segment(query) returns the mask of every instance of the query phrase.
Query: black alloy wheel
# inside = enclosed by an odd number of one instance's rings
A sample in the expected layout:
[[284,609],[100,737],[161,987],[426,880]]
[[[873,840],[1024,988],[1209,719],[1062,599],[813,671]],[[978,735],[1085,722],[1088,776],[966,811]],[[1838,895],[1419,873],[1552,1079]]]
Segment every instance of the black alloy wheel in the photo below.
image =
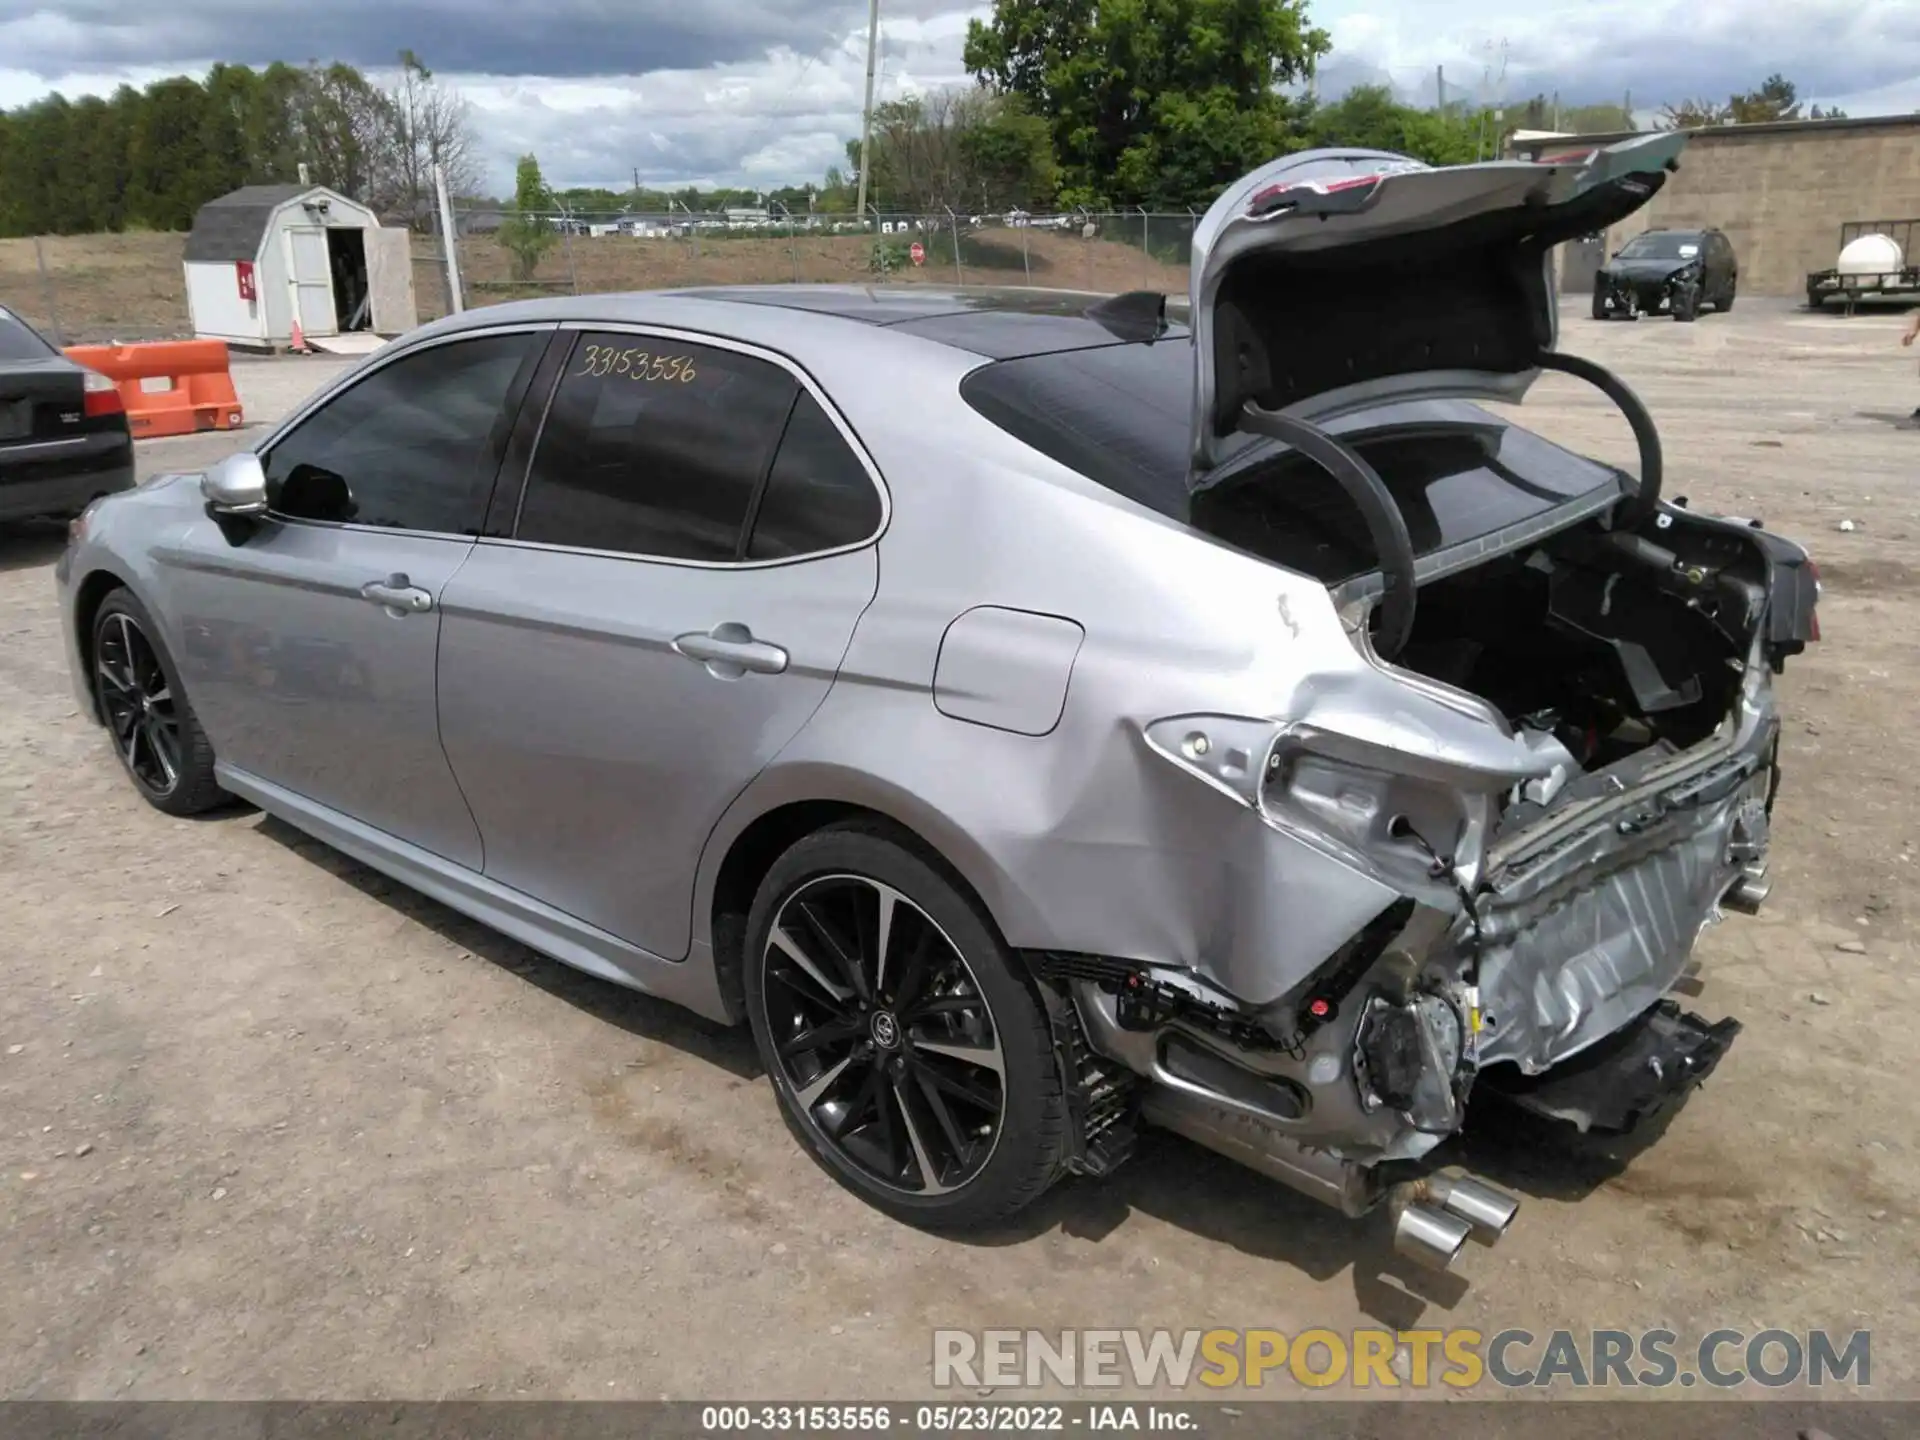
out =
[[913,1195],[934,1196],[960,1188],[984,1168],[998,1139],[1006,1100],[1004,1054],[986,1001],[959,951],[924,911],[896,889],[865,877],[845,875],[815,879],[786,899],[773,921],[765,970],[771,1034],[795,1103],[828,1144],[875,1182]]
[[934,865],[881,833],[845,828],[819,832],[797,843],[771,870],[749,922],[746,992],[757,1044],[791,1129],[828,1172],[864,1199],[910,1223],[963,1226],[1002,1220],[1038,1196],[1058,1175],[1065,1121],[1061,1084],[1044,1013],[973,902]]
[[119,761],[144,799],[166,813],[183,817],[212,809],[228,800],[214,778],[214,755],[148,615],[128,591],[116,590],[103,601],[95,619],[91,652],[93,685],[101,718],[110,732]]
[[127,771],[146,794],[159,800],[173,794],[181,783],[185,758],[175,695],[144,630],[125,611],[115,611],[103,625],[96,648],[95,666],[103,714]]

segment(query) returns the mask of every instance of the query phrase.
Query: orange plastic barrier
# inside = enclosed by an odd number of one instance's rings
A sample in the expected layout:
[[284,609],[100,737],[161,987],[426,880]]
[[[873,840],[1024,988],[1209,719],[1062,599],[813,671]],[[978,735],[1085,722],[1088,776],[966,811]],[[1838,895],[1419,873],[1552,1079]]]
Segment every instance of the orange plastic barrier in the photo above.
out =
[[113,380],[125,406],[132,435],[137,439],[240,428],[244,414],[231,378],[228,346],[214,339],[118,346],[77,346],[66,349],[68,358]]

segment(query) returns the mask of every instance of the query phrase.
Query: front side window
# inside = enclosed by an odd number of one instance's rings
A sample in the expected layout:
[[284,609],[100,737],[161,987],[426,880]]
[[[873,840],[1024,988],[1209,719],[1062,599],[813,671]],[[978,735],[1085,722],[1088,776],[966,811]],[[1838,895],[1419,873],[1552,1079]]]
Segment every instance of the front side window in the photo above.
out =
[[773,363],[720,348],[659,336],[586,331],[579,335],[555,393],[531,464],[515,533],[520,540],[661,558],[715,562],[738,560],[750,505],[771,461],[799,391],[798,381]]
[[276,513],[292,518],[475,536],[481,528],[499,449],[509,422],[508,401],[523,365],[530,365],[546,333],[520,333],[479,337],[427,348],[388,364],[330,400],[271,447],[264,459],[269,502]]

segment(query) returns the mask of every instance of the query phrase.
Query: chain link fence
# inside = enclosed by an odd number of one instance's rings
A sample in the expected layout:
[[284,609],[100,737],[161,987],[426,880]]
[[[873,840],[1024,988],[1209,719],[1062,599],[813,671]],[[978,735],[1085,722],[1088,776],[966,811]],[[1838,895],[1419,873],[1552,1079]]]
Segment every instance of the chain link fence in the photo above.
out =
[[[546,244],[529,270],[510,244],[519,217],[507,211],[456,211],[456,256],[464,300],[468,307],[539,295],[603,293],[707,285],[783,283],[868,283],[1032,287],[1110,293],[1142,289],[1185,295],[1196,214],[1130,211],[1033,214],[875,213],[862,223],[851,216],[678,212],[621,216],[545,215]],[[424,319],[446,313],[449,294],[442,239],[424,234],[414,241],[415,287]]]
[[[529,271],[503,241],[513,234],[514,212],[470,209],[455,212],[456,253],[464,303],[471,307],[536,296],[761,283],[865,283],[1032,287],[1104,293],[1143,289],[1184,296],[1196,214],[1127,211],[1032,214],[870,214],[864,224],[849,215],[794,216],[743,212],[602,216],[546,214],[549,241]],[[182,260],[185,236],[177,233],[133,232],[0,240],[0,301],[61,345],[133,342],[191,336]],[[422,322],[448,313],[450,301],[444,243],[439,233],[414,233],[411,248],[417,305]]]
[[182,256],[185,236],[164,231],[0,240],[0,304],[23,317],[49,339],[61,345],[119,343],[190,337]]

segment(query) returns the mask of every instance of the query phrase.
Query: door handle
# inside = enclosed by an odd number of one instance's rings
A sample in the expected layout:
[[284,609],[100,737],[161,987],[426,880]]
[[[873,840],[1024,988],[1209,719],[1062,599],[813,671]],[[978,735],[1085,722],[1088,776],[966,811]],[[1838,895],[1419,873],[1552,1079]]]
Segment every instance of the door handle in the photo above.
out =
[[785,672],[789,662],[789,653],[779,646],[755,639],[747,625],[726,621],[706,632],[689,632],[673,640],[673,650],[684,657],[704,664],[710,674],[723,679],[739,679],[747,673],[778,674]]
[[391,614],[402,615],[431,611],[434,603],[432,594],[426,590],[412,585],[406,575],[395,573],[383,581],[368,582],[359,590],[363,598],[381,606]]

